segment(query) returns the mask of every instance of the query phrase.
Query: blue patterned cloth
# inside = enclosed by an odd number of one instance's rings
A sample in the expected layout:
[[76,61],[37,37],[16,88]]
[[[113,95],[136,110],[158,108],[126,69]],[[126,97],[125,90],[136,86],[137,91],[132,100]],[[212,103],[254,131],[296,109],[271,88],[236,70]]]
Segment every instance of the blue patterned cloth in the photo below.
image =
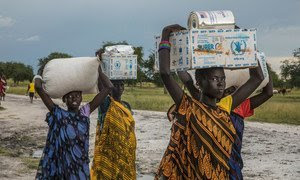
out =
[[40,161],[37,174],[35,179],[64,179],[79,180],[89,179],[89,158],[88,154],[89,148],[89,118],[90,110],[89,103],[81,108],[79,114],[72,113],[68,111],[62,109],[56,105],[54,109],[47,114],[46,121],[48,123],[49,129],[46,143],[41,160]]
[[230,117],[234,126],[236,130],[237,136],[236,136],[234,144],[233,144],[231,156],[229,160],[230,172],[230,179],[235,180],[242,180],[243,178],[242,173],[243,163],[241,155],[242,142],[244,127],[244,119],[240,116],[237,114],[233,112],[232,111]]

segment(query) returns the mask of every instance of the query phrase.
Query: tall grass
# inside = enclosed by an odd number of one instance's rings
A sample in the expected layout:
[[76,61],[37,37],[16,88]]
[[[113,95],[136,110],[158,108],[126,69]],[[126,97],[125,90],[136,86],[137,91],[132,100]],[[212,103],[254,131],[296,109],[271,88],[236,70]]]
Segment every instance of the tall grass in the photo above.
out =
[[300,123],[300,91],[299,89],[291,92],[291,93],[284,96],[279,94],[274,95],[271,99],[256,109],[255,110],[255,115],[247,119],[253,121],[271,122],[276,123],[280,123],[295,124],[299,125]]

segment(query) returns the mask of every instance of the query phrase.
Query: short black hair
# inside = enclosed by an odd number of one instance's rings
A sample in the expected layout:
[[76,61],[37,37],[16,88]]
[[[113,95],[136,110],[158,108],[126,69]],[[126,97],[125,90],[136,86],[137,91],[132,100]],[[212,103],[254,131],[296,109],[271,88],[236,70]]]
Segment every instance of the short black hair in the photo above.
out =
[[201,78],[205,77],[209,70],[209,68],[205,68],[207,69],[196,69],[195,74],[195,79]]
[[200,86],[199,82],[200,83],[199,79],[200,80],[202,80],[206,78],[209,73],[213,70],[218,69],[225,69],[222,67],[212,67],[212,68],[196,69],[195,74],[195,79],[196,81],[198,86]]
[[111,80],[112,84],[119,84],[123,83],[123,85],[125,81],[123,80]]
[[80,92],[82,96],[82,91],[72,91],[70,92],[66,93],[68,94],[63,95],[62,100],[64,103],[65,101],[66,96],[73,92]]

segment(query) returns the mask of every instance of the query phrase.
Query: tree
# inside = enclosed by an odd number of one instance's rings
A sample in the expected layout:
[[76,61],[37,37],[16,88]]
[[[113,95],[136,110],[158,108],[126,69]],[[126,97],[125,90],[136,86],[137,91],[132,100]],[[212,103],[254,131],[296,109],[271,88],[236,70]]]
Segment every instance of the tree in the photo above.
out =
[[3,73],[6,77],[7,78],[12,78],[15,84],[17,84],[21,81],[28,80],[32,80],[33,76],[33,69],[31,66],[23,64],[24,63],[14,62],[1,62],[0,65],[0,73]]
[[272,70],[271,66],[267,63],[267,66],[269,74],[271,77],[273,82],[273,86],[276,87],[282,87],[283,85],[283,81],[280,79],[279,78],[278,74],[276,74],[276,72]]
[[162,81],[159,73],[157,71],[156,73],[154,69],[155,61],[155,55],[153,51],[152,51],[149,56],[147,60],[145,60],[143,66],[145,70],[145,74],[148,80],[149,81],[153,83],[158,86],[162,87],[163,86],[163,82]]
[[290,59],[284,60],[281,66],[280,65],[281,71],[281,75],[283,79],[284,79],[286,83],[292,87],[300,87],[300,59],[299,56],[296,60],[292,60]]
[[68,54],[64,53],[57,52],[53,52],[51,53],[46,57],[38,59],[39,63],[38,62],[39,71],[38,69],[38,74],[42,74],[45,66],[49,61],[53,59],[64,58],[71,58],[72,56]]

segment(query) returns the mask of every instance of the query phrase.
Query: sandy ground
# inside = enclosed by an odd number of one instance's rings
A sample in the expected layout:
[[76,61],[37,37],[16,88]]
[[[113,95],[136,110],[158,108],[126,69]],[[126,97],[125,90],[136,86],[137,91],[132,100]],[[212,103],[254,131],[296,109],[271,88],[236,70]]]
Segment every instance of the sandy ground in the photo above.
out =
[[[35,175],[36,171],[26,160],[38,161],[42,149],[45,141],[47,130],[47,125],[44,120],[47,112],[46,108],[39,99],[30,104],[28,97],[15,95],[8,95],[5,102],[1,102],[5,110],[0,110],[0,179],[33,179]],[[243,152],[244,166],[243,173],[245,179],[300,179],[300,126],[282,125],[252,122],[246,122],[243,145]],[[152,179],[169,140],[170,130],[171,125],[166,118],[166,113],[162,112],[146,111],[135,110],[134,115],[136,122],[136,134],[138,143],[136,164],[137,166],[138,179]],[[96,122],[96,113],[91,114],[90,139],[90,153],[91,159],[93,154],[94,141]],[[58,100],[55,102],[61,105],[61,101]]]

